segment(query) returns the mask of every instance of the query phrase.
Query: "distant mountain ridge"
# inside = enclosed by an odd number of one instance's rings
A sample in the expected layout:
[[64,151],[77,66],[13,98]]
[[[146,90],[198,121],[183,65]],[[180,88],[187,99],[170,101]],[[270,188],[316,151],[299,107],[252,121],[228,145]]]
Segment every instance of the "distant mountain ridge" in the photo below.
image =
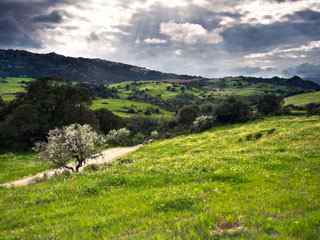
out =
[[94,83],[112,83],[124,81],[154,80],[177,79],[203,79],[200,77],[165,73],[131,65],[109,61],[101,59],[78,58],[68,57],[54,53],[44,54],[39,54],[21,50],[0,50],[0,77],[31,77],[35,78],[44,77],[59,77],[67,80]]
[[[83,82],[91,84],[106,84],[127,81],[142,81],[146,80],[163,81],[190,82],[198,80],[208,81],[210,79],[197,76],[182,75],[169,73],[165,73],[131,65],[100,59],[66,57],[55,53],[41,54],[34,53],[22,50],[0,50],[0,77],[29,77],[33,78],[52,77],[62,78],[66,80]],[[288,79],[276,77],[270,78],[242,77],[226,77],[217,79],[227,83],[233,79],[241,79],[245,80],[251,84],[262,83],[269,83],[275,85],[280,85],[290,87],[299,87],[305,90],[320,90],[320,85],[314,82],[304,80],[297,76]]]

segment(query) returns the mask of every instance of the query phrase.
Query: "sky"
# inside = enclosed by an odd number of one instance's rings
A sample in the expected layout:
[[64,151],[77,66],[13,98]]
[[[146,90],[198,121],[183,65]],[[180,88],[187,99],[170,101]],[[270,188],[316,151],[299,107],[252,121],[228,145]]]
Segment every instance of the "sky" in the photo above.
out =
[[320,0],[314,0],[85,0],[0,0],[0,49],[22,49],[42,53],[54,52],[68,56],[98,58],[146,67],[160,71],[214,77],[237,75],[267,76],[280,75],[299,75],[316,78],[320,73]]

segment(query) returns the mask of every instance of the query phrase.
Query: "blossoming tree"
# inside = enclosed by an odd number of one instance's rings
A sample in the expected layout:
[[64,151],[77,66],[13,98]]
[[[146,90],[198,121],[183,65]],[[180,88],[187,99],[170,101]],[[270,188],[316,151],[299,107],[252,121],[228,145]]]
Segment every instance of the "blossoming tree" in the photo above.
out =
[[[40,153],[40,157],[51,162],[57,167],[62,167],[70,170],[74,172],[78,172],[81,167],[85,164],[87,159],[93,156],[97,151],[98,146],[102,144],[103,142],[102,138],[96,133],[92,127],[88,125],[73,124],[71,125],[60,129],[58,128],[50,131],[48,137],[48,142],[46,143],[37,144],[36,148]],[[70,164],[71,160],[75,162],[74,167]]]

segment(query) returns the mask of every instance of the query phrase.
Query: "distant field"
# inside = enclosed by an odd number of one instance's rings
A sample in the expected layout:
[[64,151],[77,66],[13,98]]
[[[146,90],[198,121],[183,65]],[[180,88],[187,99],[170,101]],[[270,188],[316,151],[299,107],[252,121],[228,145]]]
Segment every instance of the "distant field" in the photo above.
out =
[[285,103],[286,105],[290,105],[290,104],[298,106],[301,106],[306,105],[310,103],[320,103],[320,90],[319,92],[315,92],[302,94],[297,95],[286,98]]
[[179,85],[171,83],[163,82],[145,81],[147,82],[138,82],[137,85],[132,84],[135,82],[126,82],[115,84],[110,85],[110,87],[115,87],[119,92],[120,97],[125,98],[131,95],[135,89],[139,91],[144,91],[154,97],[158,97],[163,100],[167,100],[176,96],[183,93],[194,95],[198,96],[199,95],[205,92],[197,88],[185,89],[183,85]]
[[[172,116],[172,113],[165,110],[161,109],[157,106],[151,104],[135,101],[124,99],[98,99],[93,101],[93,103],[91,107],[93,110],[101,109],[105,108],[122,117],[127,117],[139,115],[144,115],[144,111],[151,108],[156,108],[160,109],[160,114],[152,114],[152,117],[168,117]],[[133,109],[138,112],[136,113],[128,113],[128,109]]]
[[0,239],[67,239],[184,239],[258,239],[311,240],[320,238],[320,150],[319,145],[320,117],[275,117],[248,123],[221,127],[199,134],[187,135],[168,140],[157,141],[144,147],[109,167],[72,176],[59,177],[39,184],[18,189],[0,189]]
[[4,79],[0,79],[0,96],[6,101],[10,101],[15,98],[15,94],[18,93],[25,91],[24,86],[26,85],[23,83],[29,82],[33,80],[32,78],[6,78]]
[[49,168],[48,163],[39,160],[35,154],[29,153],[4,153],[0,155],[0,183],[2,183],[10,181],[19,179],[26,176],[32,175],[45,170]]

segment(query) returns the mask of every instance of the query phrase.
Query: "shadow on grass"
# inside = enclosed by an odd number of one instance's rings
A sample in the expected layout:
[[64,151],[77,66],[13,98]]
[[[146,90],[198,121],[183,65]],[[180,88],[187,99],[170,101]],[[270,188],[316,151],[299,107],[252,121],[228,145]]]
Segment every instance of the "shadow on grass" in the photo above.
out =
[[209,183],[216,182],[230,184],[232,185],[237,184],[243,184],[249,181],[245,177],[240,175],[234,174],[225,175],[212,173],[196,174],[166,174],[162,173],[144,174],[138,174],[138,173],[134,175],[108,176],[101,181],[97,183],[97,187],[103,189],[114,187],[129,188],[152,188],[154,187],[159,188],[167,186],[171,186],[184,184],[197,183]]

